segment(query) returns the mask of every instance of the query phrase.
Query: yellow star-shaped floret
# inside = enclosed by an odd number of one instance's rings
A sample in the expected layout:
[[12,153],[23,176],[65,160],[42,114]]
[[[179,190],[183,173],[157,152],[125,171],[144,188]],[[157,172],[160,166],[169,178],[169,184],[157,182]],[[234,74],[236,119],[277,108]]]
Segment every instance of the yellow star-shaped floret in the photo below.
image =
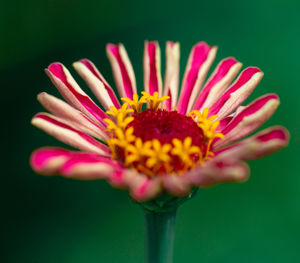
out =
[[128,108],[128,103],[124,103],[121,108],[118,109],[114,106],[110,106],[111,111],[106,111],[106,113],[114,117],[114,118],[118,118],[116,117],[120,114],[123,114],[123,116],[126,116],[134,111],[132,110],[134,109]]
[[144,153],[151,147],[151,143],[149,142],[143,143],[142,139],[137,137],[134,143],[135,144],[128,144],[125,148],[125,156],[126,154],[125,163],[128,165],[133,164],[131,163],[137,162],[141,160],[145,157]]
[[153,95],[151,95],[147,92],[143,91],[142,93],[144,97],[148,100],[150,108],[151,109],[157,110],[159,107],[160,103],[161,103],[166,100],[170,98],[169,96],[165,96],[159,97],[159,96],[158,92],[154,92]]
[[125,131],[119,128],[115,130],[115,137],[111,138],[110,141],[111,143],[123,148],[127,147],[130,143],[134,141],[136,137],[135,137],[133,133],[134,131],[133,127],[131,127],[125,130]]
[[133,98],[132,100],[128,98],[124,97],[121,98],[122,101],[126,101],[131,107],[135,114],[136,113],[141,112],[142,107],[147,101],[145,96],[143,96],[139,99],[137,94],[133,94]]
[[188,168],[193,166],[193,162],[191,158],[191,155],[196,153],[200,155],[200,160],[202,156],[202,154],[200,149],[198,146],[192,145],[192,141],[191,137],[186,137],[183,142],[180,140],[176,138],[173,139],[172,142],[174,146],[171,152],[173,155],[177,155],[185,165],[187,169]]
[[107,130],[111,131],[115,131],[120,128],[124,130],[127,126],[128,124],[134,120],[134,117],[130,116],[131,117],[125,117],[121,112],[116,118],[116,122],[110,119],[104,119],[104,121],[108,124],[107,129]]
[[145,143],[149,143],[152,147],[146,148],[144,151],[145,156],[149,157],[148,158],[146,162],[146,167],[155,169],[159,167],[163,164],[168,164],[168,163],[171,159],[169,153],[172,147],[171,144],[164,144],[162,145],[159,140],[155,139],[151,141]]
[[190,115],[192,117],[194,121],[196,121],[198,125],[202,130],[206,139],[208,139],[210,141],[217,137],[222,138],[224,138],[224,136],[221,132],[217,131],[216,130],[219,125],[220,122],[214,120],[218,117],[217,115],[213,115],[209,117],[208,118],[209,110],[208,108],[205,108],[202,113],[199,111],[195,110],[189,113],[189,117]]

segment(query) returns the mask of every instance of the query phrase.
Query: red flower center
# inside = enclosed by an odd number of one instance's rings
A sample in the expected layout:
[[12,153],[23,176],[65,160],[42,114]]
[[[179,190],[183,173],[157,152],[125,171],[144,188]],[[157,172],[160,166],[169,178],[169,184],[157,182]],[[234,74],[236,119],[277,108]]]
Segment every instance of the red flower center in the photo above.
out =
[[190,117],[181,114],[176,111],[156,110],[148,109],[135,115],[134,116],[134,120],[127,127],[134,127],[134,135],[142,139],[142,141],[150,141],[154,139],[158,139],[163,145],[167,143],[171,144],[173,139],[176,138],[182,141],[187,137],[191,137],[192,141],[192,145],[200,147],[201,151],[205,152],[207,144],[204,139],[204,135],[202,129],[198,127],[197,123]]

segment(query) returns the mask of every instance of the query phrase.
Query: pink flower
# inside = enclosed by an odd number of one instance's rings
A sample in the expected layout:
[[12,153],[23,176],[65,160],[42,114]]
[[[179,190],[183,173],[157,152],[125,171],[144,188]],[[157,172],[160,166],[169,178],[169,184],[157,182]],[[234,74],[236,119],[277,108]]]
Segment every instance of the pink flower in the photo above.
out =
[[122,44],[117,45],[107,44],[107,54],[111,64],[120,100],[93,63],[85,58],[73,64],[75,69],[85,81],[100,102],[105,111],[100,108],[79,86],[66,68],[61,63],[53,63],[45,71],[66,102],[46,93],[38,94],[38,101],[51,113],[39,113],[33,117],[32,124],[80,151],[72,151],[60,148],[48,147],[36,150],[31,157],[31,166],[37,172],[44,175],[61,175],[68,178],[88,180],[93,179],[106,179],[115,187],[128,189],[132,198],[140,202],[150,200],[164,191],[176,196],[185,196],[190,192],[192,187],[206,187],[225,182],[243,182],[249,178],[249,169],[245,161],[256,159],[282,149],[288,144],[289,134],[285,128],[277,126],[263,130],[245,139],[244,138],[253,132],[272,116],[279,104],[279,97],[275,94],[266,94],[246,106],[241,106],[263,77],[262,71],[256,67],[247,67],[234,79],[243,65],[234,58],[230,57],[222,60],[206,81],[207,73],[215,58],[217,47],[211,47],[204,42],[199,42],[192,49],[187,63],[180,94],[178,89],[179,77],[179,43],[167,42],[166,49],[166,68],[163,84],[160,67],[160,50],[157,42],[145,42],[144,59],[144,92],[138,97],[134,72],[126,51]]

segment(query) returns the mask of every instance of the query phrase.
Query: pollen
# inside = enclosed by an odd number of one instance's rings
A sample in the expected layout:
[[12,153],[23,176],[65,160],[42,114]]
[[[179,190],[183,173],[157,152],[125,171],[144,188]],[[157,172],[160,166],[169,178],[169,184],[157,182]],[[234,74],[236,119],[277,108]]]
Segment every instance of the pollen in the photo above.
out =
[[142,92],[141,98],[134,94],[132,100],[128,98],[121,98],[125,102],[120,109],[113,107],[106,113],[114,117],[111,119],[105,119],[110,137],[107,142],[111,150],[112,157],[121,161],[126,166],[134,169],[149,176],[154,176],[173,173],[179,175],[191,169],[197,165],[201,165],[213,155],[211,145],[215,138],[224,138],[223,134],[217,130],[220,122],[216,120],[218,115],[209,116],[209,109],[205,108],[202,112],[198,111],[193,111],[186,115],[182,115],[176,110],[169,111],[162,109],[163,102],[169,98],[169,96],[164,96],[160,97],[156,91],[151,95],[146,92]]

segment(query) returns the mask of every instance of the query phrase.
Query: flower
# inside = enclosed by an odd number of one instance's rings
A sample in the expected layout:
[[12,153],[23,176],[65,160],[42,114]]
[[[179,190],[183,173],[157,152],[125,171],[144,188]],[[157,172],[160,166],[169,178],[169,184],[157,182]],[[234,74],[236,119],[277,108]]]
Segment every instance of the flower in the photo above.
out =
[[180,94],[178,89],[179,77],[179,44],[168,41],[166,45],[166,68],[163,84],[160,67],[160,50],[158,42],[145,42],[144,53],[144,91],[138,94],[133,68],[123,45],[107,44],[107,54],[111,64],[120,100],[107,82],[91,61],[83,59],[73,64],[74,68],[85,81],[102,105],[103,109],[98,106],[79,86],[66,68],[61,63],[53,63],[45,71],[66,102],[44,92],[38,95],[38,101],[51,113],[39,113],[33,117],[32,124],[67,144],[81,151],[76,151],[52,147],[41,148],[33,152],[31,159],[31,166],[36,172],[46,175],[60,174],[65,177],[76,179],[106,179],[115,187],[128,189],[132,198],[140,202],[149,200],[166,191],[175,197],[188,195],[193,187],[206,187],[225,182],[242,182],[248,179],[249,171],[246,161],[262,157],[279,150],[288,144],[289,134],[285,128],[277,126],[266,129],[246,138],[266,121],[275,111],[279,104],[279,97],[275,94],[263,95],[245,107],[241,105],[264,76],[258,67],[248,67],[241,72],[234,82],[233,81],[243,65],[232,57],[226,58],[221,61],[206,81],[206,77],[216,55],[217,47],[211,47],[204,42],[199,42],[192,49],[187,63]]

